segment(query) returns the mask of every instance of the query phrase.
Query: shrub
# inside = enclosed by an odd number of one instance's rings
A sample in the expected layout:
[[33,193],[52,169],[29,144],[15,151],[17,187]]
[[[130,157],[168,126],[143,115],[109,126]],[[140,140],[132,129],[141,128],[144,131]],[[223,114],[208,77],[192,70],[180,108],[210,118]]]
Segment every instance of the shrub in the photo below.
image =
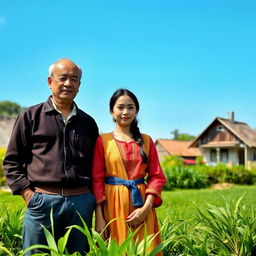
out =
[[233,166],[228,172],[226,176],[226,181],[231,183],[240,184],[246,184],[250,185],[254,183],[255,177],[255,172],[252,171],[247,169],[243,166],[239,165],[240,166]]
[[208,180],[208,176],[205,174],[192,167],[184,166],[178,166],[176,167],[172,167],[164,169],[167,181],[165,185],[164,189],[169,190],[175,188],[183,188],[181,189],[188,188],[203,188],[208,186],[209,184]]
[[183,166],[183,161],[181,157],[180,156],[172,155],[170,156],[166,156],[162,162],[161,163],[162,168],[164,169],[169,168],[175,166]]
[[203,156],[197,156],[196,159],[196,165],[205,165],[204,159]]
[[195,167],[198,171],[207,175],[209,180],[210,185],[211,184],[220,183],[226,182],[236,184],[244,184],[248,185],[255,184],[256,178],[256,169],[250,170],[247,169],[243,166],[238,166],[228,167],[227,165],[223,164],[219,164],[215,166],[195,166]]

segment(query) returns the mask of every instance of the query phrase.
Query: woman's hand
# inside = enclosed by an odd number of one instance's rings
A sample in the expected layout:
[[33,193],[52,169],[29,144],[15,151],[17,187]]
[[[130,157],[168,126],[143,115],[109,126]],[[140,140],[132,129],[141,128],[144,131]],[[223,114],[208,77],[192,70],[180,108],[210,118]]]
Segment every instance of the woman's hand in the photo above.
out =
[[134,210],[126,219],[127,223],[133,227],[135,227],[135,228],[142,224],[146,218],[149,212],[153,205],[153,203],[155,199],[155,195],[151,194],[150,193],[147,197],[145,202],[143,206]]
[[[101,237],[105,240],[109,238],[109,235],[107,230],[106,225],[107,224],[103,215],[103,208],[102,210],[103,206],[100,204],[96,206],[95,224],[95,228],[96,232],[97,232],[103,236]],[[104,231],[102,234],[103,229]]]
[[103,233],[101,235],[104,240],[108,239],[109,237],[107,230],[107,227],[104,231],[104,227],[105,228],[107,223],[106,222],[104,218],[98,218],[96,219],[95,228],[96,232],[100,233],[99,234],[103,231]]
[[141,224],[143,223],[147,216],[151,208],[151,206],[149,205],[145,206],[145,204],[143,207],[135,209],[126,219],[127,223],[133,227],[137,227]]

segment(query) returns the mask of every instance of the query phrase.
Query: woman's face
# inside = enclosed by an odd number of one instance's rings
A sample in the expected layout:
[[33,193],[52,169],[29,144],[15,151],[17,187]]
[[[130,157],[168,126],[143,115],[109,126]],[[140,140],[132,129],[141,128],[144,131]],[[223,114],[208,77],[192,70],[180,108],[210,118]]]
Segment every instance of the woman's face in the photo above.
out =
[[127,95],[123,95],[118,98],[114,106],[111,114],[118,125],[124,127],[130,126],[132,122],[135,118],[137,113],[137,110],[134,101]]

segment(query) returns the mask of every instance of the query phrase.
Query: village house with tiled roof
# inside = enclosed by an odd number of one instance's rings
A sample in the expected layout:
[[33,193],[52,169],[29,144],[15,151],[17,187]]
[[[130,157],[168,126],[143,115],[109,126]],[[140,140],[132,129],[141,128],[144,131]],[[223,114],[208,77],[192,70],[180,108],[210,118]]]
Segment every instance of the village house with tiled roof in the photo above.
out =
[[155,143],[159,158],[160,161],[163,161],[166,156],[174,155],[179,156],[182,158],[185,164],[194,164],[195,162],[196,157],[200,156],[201,154],[198,148],[190,148],[189,146],[191,143],[191,141],[182,141],[167,139],[156,139]]
[[194,141],[190,143],[190,148],[198,148],[201,152],[204,158],[205,162],[209,165],[215,165],[218,163],[225,163],[230,166],[237,165],[243,165],[248,168],[249,168],[256,163],[256,131],[243,122],[235,121],[233,111],[228,119],[217,117],[213,120],[210,124]]

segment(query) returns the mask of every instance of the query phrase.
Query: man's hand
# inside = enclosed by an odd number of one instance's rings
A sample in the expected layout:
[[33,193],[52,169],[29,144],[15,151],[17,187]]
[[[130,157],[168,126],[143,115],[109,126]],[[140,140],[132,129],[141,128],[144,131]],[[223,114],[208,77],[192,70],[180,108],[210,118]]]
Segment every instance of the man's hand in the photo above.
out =
[[28,206],[29,203],[34,194],[34,192],[29,188],[27,188],[25,189],[20,192],[22,197],[23,197],[24,200],[27,206]]

